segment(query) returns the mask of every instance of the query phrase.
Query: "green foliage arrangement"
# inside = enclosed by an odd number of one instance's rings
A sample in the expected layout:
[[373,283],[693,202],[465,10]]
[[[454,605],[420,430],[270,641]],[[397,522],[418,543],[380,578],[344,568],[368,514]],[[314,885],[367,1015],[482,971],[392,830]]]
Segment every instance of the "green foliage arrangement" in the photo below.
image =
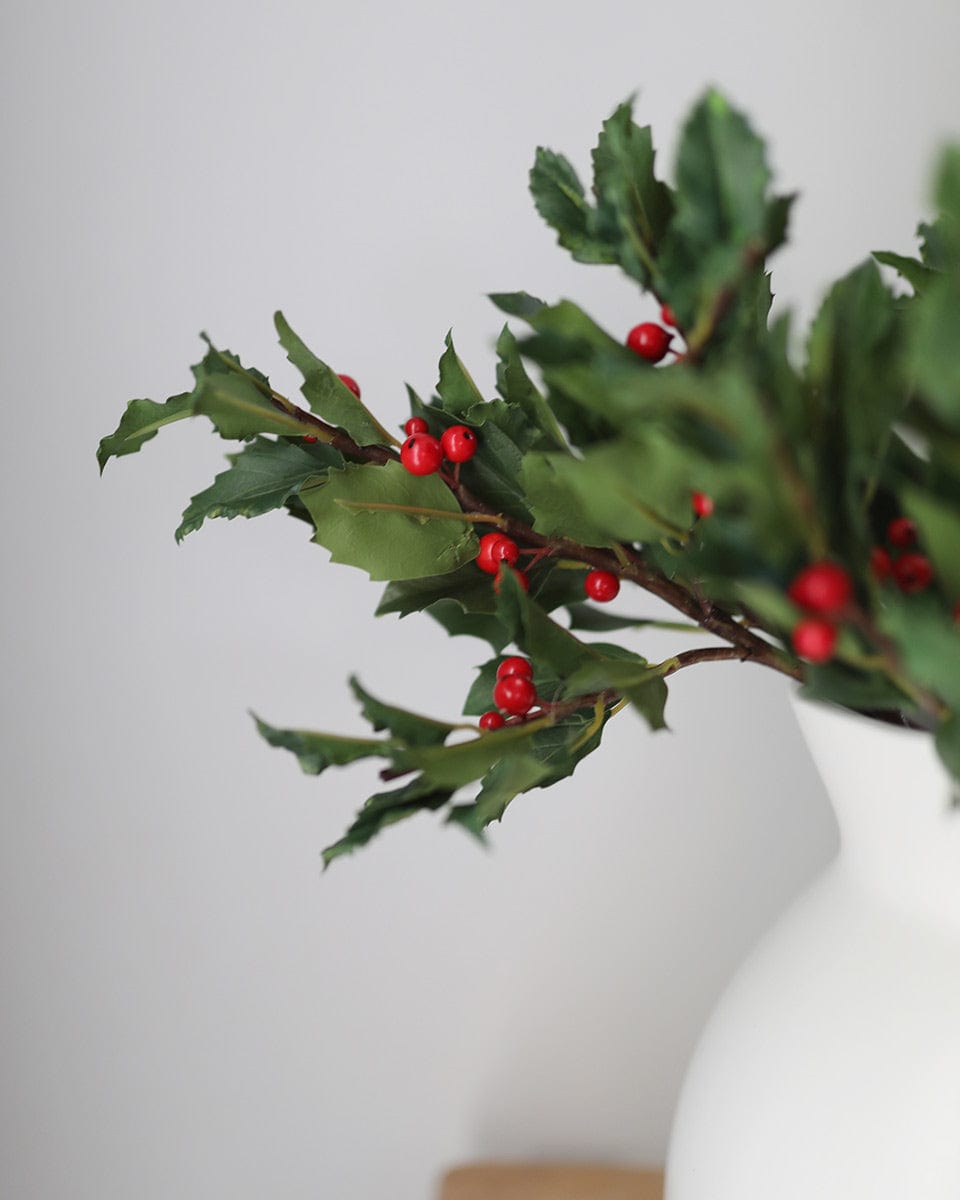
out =
[[[655,730],[663,728],[668,678],[679,669],[714,660],[748,660],[793,678],[810,697],[929,731],[949,772],[960,775],[960,145],[945,150],[935,175],[936,220],[919,226],[919,258],[879,252],[832,286],[810,330],[802,363],[793,360],[789,315],[772,322],[768,257],[784,242],[793,197],[773,193],[762,140],[720,94],[711,90],[696,104],[682,130],[673,185],[657,179],[651,131],[634,123],[629,103],[605,121],[593,155],[592,197],[564,156],[538,149],[529,180],[536,208],[578,262],[617,265],[661,306],[661,319],[608,333],[569,299],[549,304],[523,292],[490,297],[509,319],[497,341],[496,395],[478,389],[447,337],[435,394],[426,404],[409,388],[411,416],[402,445],[363,404],[356,383],[325,365],[277,313],[279,343],[303,378],[304,408],[274,390],[266,375],[208,343],[191,390],[162,402],[135,399],[98,450],[99,463],[136,452],[166,424],[199,415],[240,446],[220,475],[188,504],[176,534],[178,541],[213,517],[251,517],[279,509],[309,524],[334,561],[351,564],[386,584],[377,614],[429,613],[448,633],[487,641],[493,655],[470,685],[463,711],[479,725],[429,719],[375,699],[354,680],[351,687],[374,734],[364,739],[256,724],[268,743],[291,750],[311,775],[369,757],[382,760],[386,789],[368,798],[345,835],[323,853],[326,862],[369,841],[384,827],[427,809],[479,836],[518,794],[558,782],[599,745],[608,719],[630,706]],[[611,615],[599,606],[624,583],[652,594],[679,614],[668,627],[714,638],[657,663],[598,636],[659,622]],[[898,296],[876,263],[896,271],[911,291]]]

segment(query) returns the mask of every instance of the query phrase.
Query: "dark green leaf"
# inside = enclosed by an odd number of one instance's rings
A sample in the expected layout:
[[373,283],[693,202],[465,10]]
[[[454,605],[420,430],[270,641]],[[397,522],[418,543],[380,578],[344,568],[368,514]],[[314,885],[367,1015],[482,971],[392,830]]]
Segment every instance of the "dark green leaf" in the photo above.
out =
[[456,417],[462,417],[475,405],[483,402],[484,398],[464,365],[456,353],[451,333],[448,333],[445,340],[446,349],[440,360],[437,390],[442,402],[444,412]]
[[537,149],[534,165],[530,172],[529,183],[535,206],[540,215],[557,232],[559,244],[570,251],[576,260],[589,263],[611,263],[617,261],[615,248],[597,239],[592,230],[592,207],[586,199],[582,185],[574,169],[566,158],[542,147]]
[[510,631],[512,641],[522,649],[534,663],[543,669],[553,671],[561,680],[569,677],[586,661],[593,657],[593,652],[568,631],[551,619],[543,609],[522,590],[511,572],[502,578],[497,602],[497,613],[505,628]]
[[616,256],[623,269],[645,287],[649,287],[656,277],[655,259],[658,247],[672,215],[673,206],[670,189],[655,178],[654,170],[655,155],[650,127],[640,127],[633,122],[631,103],[620,106],[604,124],[598,143],[593,152],[594,184],[598,205],[594,227],[599,235],[616,247]]
[[370,723],[375,731],[388,730],[391,736],[409,745],[421,746],[442,744],[456,726],[401,709],[378,700],[363,689],[356,677],[350,677],[351,689],[361,705],[364,718]]
[[540,785],[551,772],[549,767],[530,754],[511,753],[493,765],[484,777],[481,789],[473,804],[453,806],[447,820],[459,824],[475,835],[480,836],[484,828],[492,822],[500,820],[508,804],[518,795]]
[[508,315],[528,320],[539,310],[545,306],[545,302],[523,291],[522,291],[514,293],[490,293],[488,297],[498,309]]
[[325,868],[335,859],[365,845],[384,828],[424,811],[434,811],[444,806],[452,794],[452,789],[439,787],[422,777],[418,777],[404,786],[389,792],[375,794],[369,798],[344,836],[323,851],[323,859]]
[[254,716],[258,731],[271,746],[287,749],[295,754],[303,771],[308,774],[318,775],[331,766],[342,766],[357,760],[371,757],[388,758],[392,756],[391,743],[382,739],[353,738],[303,730],[278,729]]
[[562,432],[548,404],[525,370],[516,340],[509,328],[505,325],[499,336],[496,349],[498,354],[497,375],[498,390],[505,401],[522,409],[530,423],[540,430],[550,448],[564,451],[567,447]]
[[496,653],[508,643],[509,636],[495,616],[465,611],[461,604],[455,599],[443,598],[425,607],[423,611],[432,617],[452,636],[464,635],[474,637],[487,642]]
[[177,541],[201,527],[205,519],[216,518],[254,517],[283,506],[309,480],[321,475],[332,466],[342,465],[341,455],[323,444],[310,446],[288,441],[274,441],[258,437],[237,454],[228,456],[232,466],[216,476],[212,485],[193,497],[175,534]]

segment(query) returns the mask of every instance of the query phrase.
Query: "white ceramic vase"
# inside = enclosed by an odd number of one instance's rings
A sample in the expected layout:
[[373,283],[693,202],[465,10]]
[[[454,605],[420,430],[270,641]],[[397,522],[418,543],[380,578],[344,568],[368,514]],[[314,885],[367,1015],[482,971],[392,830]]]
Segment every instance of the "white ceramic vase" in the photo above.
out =
[[837,813],[841,836],[840,854],[758,944],[725,991],[691,1059],[674,1121],[667,1164],[666,1200],[960,1200],[960,811],[952,803],[952,787],[928,736],[860,718],[838,709],[796,702],[797,717]]

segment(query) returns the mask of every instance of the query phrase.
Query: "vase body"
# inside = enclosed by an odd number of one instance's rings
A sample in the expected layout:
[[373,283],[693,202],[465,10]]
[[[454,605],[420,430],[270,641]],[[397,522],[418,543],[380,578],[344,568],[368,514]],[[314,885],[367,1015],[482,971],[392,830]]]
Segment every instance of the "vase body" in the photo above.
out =
[[952,783],[936,757],[931,737],[798,701],[796,714],[838,816],[841,846],[838,856],[762,939],[726,989],[692,1056],[675,1116],[667,1164],[666,1200],[946,1200],[960,1200],[960,812],[952,802]]

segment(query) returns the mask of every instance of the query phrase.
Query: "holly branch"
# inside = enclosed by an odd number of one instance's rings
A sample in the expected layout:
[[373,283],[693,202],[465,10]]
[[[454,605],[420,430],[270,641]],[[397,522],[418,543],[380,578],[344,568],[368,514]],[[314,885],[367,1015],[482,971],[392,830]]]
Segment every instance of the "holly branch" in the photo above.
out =
[[[914,294],[897,297],[870,260],[833,285],[813,322],[803,362],[797,362],[788,316],[772,320],[768,259],[785,240],[793,197],[773,193],[763,141],[721,95],[709,91],[693,109],[681,133],[673,185],[657,178],[652,137],[622,104],[604,124],[594,153],[591,194],[563,155],[540,148],[529,178],[533,200],[561,244],[580,262],[618,266],[655,303],[656,314],[636,310],[611,334],[569,299],[550,304],[524,291],[490,296],[508,320],[497,339],[496,394],[480,389],[447,335],[434,394],[425,402],[408,386],[410,414],[400,440],[367,407],[354,377],[338,373],[309,349],[280,312],[274,317],[280,344],[302,379],[303,407],[209,338],[191,389],[164,401],[134,399],[98,451],[98,462],[135,453],[167,425],[198,415],[240,447],[211,485],[191,498],[176,532],[178,541],[210,520],[283,511],[311,526],[315,543],[386,584],[377,615],[427,613],[451,636],[478,637],[492,648],[466,693],[464,720],[440,721],[376,699],[354,679],[351,686],[374,737],[356,738],[256,724],[268,743],[291,751],[310,775],[364,759],[381,759],[380,780],[401,785],[369,797],[345,835],[325,851],[325,862],[363,845],[385,827],[421,811],[437,811],[477,836],[520,794],[557,783],[599,746],[608,720],[629,707],[654,730],[666,728],[667,680],[688,667],[731,661],[757,663],[797,682],[808,696],[930,732],[948,769],[960,779],[960,216],[960,147],[943,154],[935,188],[936,220],[920,226],[920,260],[880,251],[874,259],[899,272]],[[657,663],[605,635],[653,627],[713,635],[721,644],[682,649]],[[690,623],[629,616],[607,608],[627,583],[655,597]]]

